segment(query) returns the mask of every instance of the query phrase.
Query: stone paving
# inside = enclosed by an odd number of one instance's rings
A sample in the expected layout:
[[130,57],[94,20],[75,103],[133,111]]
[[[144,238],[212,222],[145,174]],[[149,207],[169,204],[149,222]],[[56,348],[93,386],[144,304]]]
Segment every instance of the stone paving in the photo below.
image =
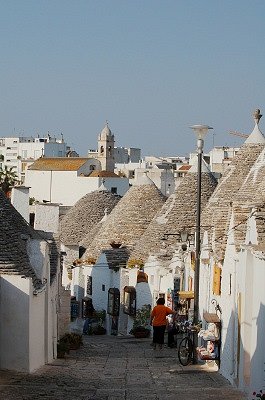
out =
[[141,400],[145,399],[168,400],[202,400],[206,399],[223,400],[242,400],[246,398],[243,394],[234,388],[217,372],[203,365],[183,367],[178,364],[176,349],[163,348],[161,354],[151,348],[151,339],[136,339],[132,337],[118,337],[102,336],[84,336],[84,344],[78,351],[73,351],[64,359],[57,359],[52,364],[46,365],[32,374],[24,374],[7,371],[0,371],[0,400],[46,400],[50,399],[57,400]]

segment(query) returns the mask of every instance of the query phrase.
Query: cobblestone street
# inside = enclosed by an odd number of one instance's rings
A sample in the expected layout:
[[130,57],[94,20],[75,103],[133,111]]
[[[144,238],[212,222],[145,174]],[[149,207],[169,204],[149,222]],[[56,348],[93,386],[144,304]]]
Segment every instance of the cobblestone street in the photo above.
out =
[[50,364],[43,367],[31,375],[13,373],[6,371],[0,371],[0,400],[37,400],[41,399],[68,400],[82,399],[109,400],[123,399],[130,400],[150,399],[199,400],[209,399],[220,400],[237,400],[246,399],[243,394],[231,387],[229,383],[216,372],[212,372],[208,367],[202,366],[183,367],[178,364],[176,349],[164,349],[158,358],[150,345],[151,339],[137,339],[130,337],[86,336],[84,340],[84,344],[79,350],[70,352],[66,359],[59,359]]

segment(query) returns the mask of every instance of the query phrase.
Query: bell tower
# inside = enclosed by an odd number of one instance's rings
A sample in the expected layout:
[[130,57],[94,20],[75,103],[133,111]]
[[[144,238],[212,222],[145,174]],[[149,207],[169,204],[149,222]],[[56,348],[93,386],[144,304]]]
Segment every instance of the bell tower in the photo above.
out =
[[115,165],[114,156],[114,145],[115,141],[114,136],[111,131],[108,125],[107,121],[105,126],[101,132],[98,137],[98,159],[101,163],[101,166],[102,170],[113,172],[114,170]]

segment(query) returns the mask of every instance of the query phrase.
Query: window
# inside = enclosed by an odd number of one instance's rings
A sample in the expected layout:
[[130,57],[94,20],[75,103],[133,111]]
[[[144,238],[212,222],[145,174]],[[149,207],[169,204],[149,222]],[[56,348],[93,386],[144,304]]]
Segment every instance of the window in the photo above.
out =
[[133,170],[129,170],[129,177],[128,175],[129,179],[133,179],[135,176],[135,171]]
[[81,258],[85,252],[86,250],[86,248],[82,246],[79,246],[79,258]]
[[86,295],[92,295],[92,276],[87,276],[87,280],[86,291]]
[[24,162],[24,164],[22,161],[21,166],[21,170],[24,172],[26,169],[27,163]]
[[96,166],[94,165],[90,165],[89,168],[92,172],[93,171],[96,169]]
[[117,194],[117,187],[111,187],[111,193],[116,194]]
[[114,316],[118,316],[119,315],[120,303],[120,293],[119,289],[115,288],[110,288],[108,292],[108,304],[107,313],[110,315]]
[[41,151],[39,150],[34,150],[34,159],[36,159],[40,157],[41,157]]
[[25,159],[27,158],[27,150],[22,150],[22,158]]
[[33,227],[34,227],[35,217],[35,213],[30,213],[29,218],[29,224]]
[[133,316],[136,314],[136,291],[134,287],[130,286],[125,286],[124,291],[124,307],[123,312],[126,314]]
[[102,284],[102,291],[105,291],[105,284]]

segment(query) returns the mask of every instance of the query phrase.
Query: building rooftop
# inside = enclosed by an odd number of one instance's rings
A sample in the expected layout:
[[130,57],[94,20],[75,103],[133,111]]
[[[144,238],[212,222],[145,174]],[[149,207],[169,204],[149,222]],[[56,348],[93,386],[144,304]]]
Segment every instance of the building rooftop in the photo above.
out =
[[115,241],[120,244],[127,247],[130,252],[135,244],[142,235],[150,222],[163,205],[165,201],[165,197],[155,185],[148,176],[144,176],[138,184],[131,187],[112,211],[102,225],[94,238],[90,243],[83,258],[90,257],[97,258],[101,251],[107,249],[111,248],[111,242]]
[[27,241],[31,239],[40,239],[36,231],[30,226],[26,222],[18,212],[10,203],[6,198],[3,192],[0,190],[0,274],[19,275],[24,276],[32,279],[35,290],[41,286],[41,282],[37,277],[35,271],[30,262],[27,250]]
[[96,224],[100,222],[106,213],[110,213],[120,200],[120,196],[111,193],[102,186],[101,190],[94,191],[83,196],[66,214],[62,219],[60,223],[60,237],[62,242],[67,245],[78,245],[85,237],[88,234],[93,230]]
[[27,168],[30,170],[55,171],[75,171],[79,170],[81,166],[82,166],[91,158],[69,157],[58,157],[50,158],[42,157],[37,160]]

